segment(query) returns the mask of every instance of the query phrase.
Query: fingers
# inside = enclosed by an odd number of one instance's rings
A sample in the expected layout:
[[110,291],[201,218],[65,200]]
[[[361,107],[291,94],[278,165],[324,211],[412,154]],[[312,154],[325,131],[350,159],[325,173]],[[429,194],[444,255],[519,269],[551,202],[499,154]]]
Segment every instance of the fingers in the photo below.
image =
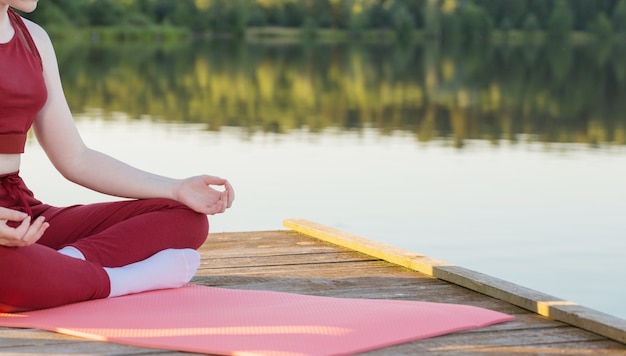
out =
[[208,185],[224,185],[228,182],[224,179],[219,177],[206,175],[202,177],[205,184]]
[[31,217],[29,216],[22,220],[21,224],[15,228],[11,228],[4,223],[0,224],[0,245],[11,247],[19,247],[32,245],[42,237],[45,231],[49,226],[43,217],[38,217],[31,225]]
[[234,200],[234,191],[232,187],[228,181],[225,181],[224,187],[225,187],[224,191],[220,193],[220,199],[219,201],[221,204],[219,211],[219,213],[222,213],[226,211],[226,209],[231,208],[232,204]]
[[227,208],[227,204],[224,200],[220,200],[218,203],[218,205],[219,213],[223,213],[225,212]]
[[0,207],[0,218],[1,220],[14,221],[22,221],[28,217],[28,214],[25,213],[20,211],[9,209],[4,207]]
[[212,205],[207,207],[205,211],[202,213],[204,213],[208,215],[214,215],[219,213],[223,213],[225,210],[225,206],[222,201],[223,200],[219,200],[214,204]]
[[212,214],[223,213],[227,209],[231,207],[235,198],[234,190],[231,184],[225,179],[220,178],[216,177],[207,176],[206,183],[209,179],[213,179],[211,184],[216,185],[222,185],[224,188],[224,190],[220,192],[219,204],[216,203],[212,208],[215,212]]
[[227,194],[227,208],[230,208],[235,198],[235,194],[233,189],[230,183],[226,181],[225,185],[226,189],[225,191]]
[[30,225],[25,235],[20,239],[24,242],[24,246],[27,246],[33,244],[40,239],[43,235],[45,231],[49,226],[49,223],[45,222],[45,217],[39,217]]
[[[209,215],[213,215],[223,213],[232,206],[235,197],[232,185],[225,179],[219,177],[206,175],[192,177],[186,180],[187,184],[186,189],[180,189],[185,194],[180,194],[180,201],[186,203],[196,211],[202,213]],[[202,181],[202,185],[197,184]]]
[[207,215],[213,215],[221,213],[224,213],[227,209],[231,207],[234,198],[232,186],[219,194],[219,199],[212,205],[207,208],[208,210]]

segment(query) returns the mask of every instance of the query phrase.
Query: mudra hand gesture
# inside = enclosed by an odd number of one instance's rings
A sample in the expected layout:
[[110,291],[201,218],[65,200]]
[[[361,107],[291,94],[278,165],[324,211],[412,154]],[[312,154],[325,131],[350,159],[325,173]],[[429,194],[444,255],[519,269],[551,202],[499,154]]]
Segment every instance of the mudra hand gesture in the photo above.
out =
[[[209,215],[222,213],[227,209],[231,207],[235,197],[233,188],[229,182],[225,179],[213,176],[205,175],[200,176],[196,176],[181,180],[176,186],[174,195],[175,199],[186,205],[197,212]],[[215,189],[220,187],[223,189]]]
[[31,223],[31,217],[24,213],[16,210],[0,207],[0,246],[15,247],[27,246],[32,244],[39,240],[49,225],[48,223],[44,222],[44,218],[40,217]]

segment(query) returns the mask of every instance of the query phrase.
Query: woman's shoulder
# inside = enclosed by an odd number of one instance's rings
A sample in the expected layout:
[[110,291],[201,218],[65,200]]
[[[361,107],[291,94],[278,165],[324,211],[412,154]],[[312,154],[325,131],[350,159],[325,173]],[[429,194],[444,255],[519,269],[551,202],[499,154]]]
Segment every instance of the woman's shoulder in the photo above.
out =
[[25,25],[33,40],[37,46],[40,51],[44,49],[48,49],[52,46],[50,38],[46,31],[41,26],[34,22],[28,19],[21,17]]

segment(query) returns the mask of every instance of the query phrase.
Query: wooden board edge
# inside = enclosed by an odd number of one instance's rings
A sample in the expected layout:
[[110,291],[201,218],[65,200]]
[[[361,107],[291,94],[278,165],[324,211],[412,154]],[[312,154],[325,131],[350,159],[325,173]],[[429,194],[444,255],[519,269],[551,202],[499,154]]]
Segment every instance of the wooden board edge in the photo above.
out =
[[493,277],[423,255],[382,243],[304,219],[284,219],[283,226],[305,235],[378,258],[410,269],[472,290],[529,310],[540,315],[584,329],[622,343],[626,344],[626,320],[621,319],[586,307]]
[[321,240],[369,255],[428,275],[433,277],[433,267],[438,266],[452,266],[449,263],[431,258],[427,256],[368,239],[323,225],[302,219],[287,219],[282,222],[284,226],[308,236],[315,237]]

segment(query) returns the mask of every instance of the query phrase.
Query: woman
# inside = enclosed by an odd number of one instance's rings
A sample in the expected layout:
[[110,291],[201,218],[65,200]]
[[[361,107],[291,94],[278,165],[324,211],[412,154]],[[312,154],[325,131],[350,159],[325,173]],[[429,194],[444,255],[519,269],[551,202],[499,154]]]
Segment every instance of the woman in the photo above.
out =
[[[0,311],[19,311],[46,308],[86,300],[118,296],[150,290],[182,286],[190,280],[199,266],[199,256],[196,250],[206,239],[208,232],[207,215],[222,213],[234,202],[234,192],[230,184],[222,178],[205,175],[182,179],[173,179],[144,172],[87,147],[79,136],[63,92],[54,51],[50,39],[42,28],[16,14],[12,8],[25,12],[35,11],[37,0],[0,0]],[[37,200],[19,176],[20,160],[25,146],[26,134],[32,126],[38,141],[57,170],[69,180],[102,193],[131,199],[115,202],[73,206],[63,208],[50,206]]]

